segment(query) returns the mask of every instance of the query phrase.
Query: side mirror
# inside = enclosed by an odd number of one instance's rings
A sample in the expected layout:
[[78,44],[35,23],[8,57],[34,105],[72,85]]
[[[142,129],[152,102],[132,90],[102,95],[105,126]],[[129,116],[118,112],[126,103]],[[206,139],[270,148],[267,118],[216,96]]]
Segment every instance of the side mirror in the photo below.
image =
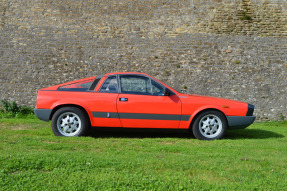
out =
[[171,95],[171,91],[167,88],[165,88],[164,91],[164,96],[167,96]]

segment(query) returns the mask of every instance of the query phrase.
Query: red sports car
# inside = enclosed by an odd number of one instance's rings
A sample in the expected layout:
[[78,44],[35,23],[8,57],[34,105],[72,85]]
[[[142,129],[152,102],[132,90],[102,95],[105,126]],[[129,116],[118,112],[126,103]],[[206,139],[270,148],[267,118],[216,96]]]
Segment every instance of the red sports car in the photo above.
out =
[[37,117],[44,121],[52,120],[52,130],[56,136],[80,136],[85,134],[90,127],[107,127],[130,128],[151,128],[174,129],[185,129],[192,132],[196,138],[203,140],[208,140],[219,139],[223,137],[227,129],[241,129],[245,128],[254,122],[256,116],[253,116],[254,106],[247,103],[226,99],[191,94],[186,94],[180,93],[163,83],[149,75],[143,73],[129,72],[123,72],[119,73],[109,73],[49,87],[38,90],[36,109],[34,110]]

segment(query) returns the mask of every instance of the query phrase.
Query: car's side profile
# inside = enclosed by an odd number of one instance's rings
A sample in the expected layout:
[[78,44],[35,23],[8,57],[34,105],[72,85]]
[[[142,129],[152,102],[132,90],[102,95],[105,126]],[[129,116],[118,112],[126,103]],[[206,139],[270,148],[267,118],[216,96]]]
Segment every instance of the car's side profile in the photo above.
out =
[[174,129],[185,129],[193,132],[195,137],[202,140],[208,140],[219,139],[223,137],[227,129],[245,128],[254,122],[256,116],[253,116],[254,106],[246,103],[227,99],[218,98],[196,95],[182,94],[156,79],[144,73],[128,72],[120,73],[109,73],[53,86],[41,89],[38,92],[36,108],[34,110],[37,117],[44,121],[52,120],[52,130],[56,136],[80,136],[85,134],[90,127],[108,127],[131,128],[151,128]]

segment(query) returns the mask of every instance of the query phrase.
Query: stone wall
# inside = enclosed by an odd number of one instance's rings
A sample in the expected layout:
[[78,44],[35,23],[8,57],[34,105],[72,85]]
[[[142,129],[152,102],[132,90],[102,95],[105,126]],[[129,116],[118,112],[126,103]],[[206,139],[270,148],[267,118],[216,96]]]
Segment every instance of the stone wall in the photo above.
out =
[[170,0],[121,0],[117,1],[97,0],[0,0],[0,80],[1,86],[0,99],[15,100],[21,105],[35,106],[35,102],[38,89],[52,85],[108,72],[123,71],[136,71],[148,73],[178,89],[191,93],[230,98],[248,102],[256,105],[256,114],[259,120],[277,120],[287,116],[287,0],[184,0],[180,1]]

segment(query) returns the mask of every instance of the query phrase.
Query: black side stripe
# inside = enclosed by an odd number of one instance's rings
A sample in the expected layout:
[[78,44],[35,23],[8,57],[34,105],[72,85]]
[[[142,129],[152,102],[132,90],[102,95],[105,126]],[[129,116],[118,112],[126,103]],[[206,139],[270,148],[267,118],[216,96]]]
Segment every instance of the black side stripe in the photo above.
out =
[[190,115],[181,115],[181,121],[189,121],[190,117]]
[[190,117],[190,115],[182,115],[164,114],[152,114],[134,113],[125,113],[107,112],[92,112],[94,118],[112,118],[131,119],[140,119],[159,120],[174,120],[189,121]]
[[118,113],[114,112],[92,112],[93,116],[93,117],[100,118],[119,118],[119,117]]

